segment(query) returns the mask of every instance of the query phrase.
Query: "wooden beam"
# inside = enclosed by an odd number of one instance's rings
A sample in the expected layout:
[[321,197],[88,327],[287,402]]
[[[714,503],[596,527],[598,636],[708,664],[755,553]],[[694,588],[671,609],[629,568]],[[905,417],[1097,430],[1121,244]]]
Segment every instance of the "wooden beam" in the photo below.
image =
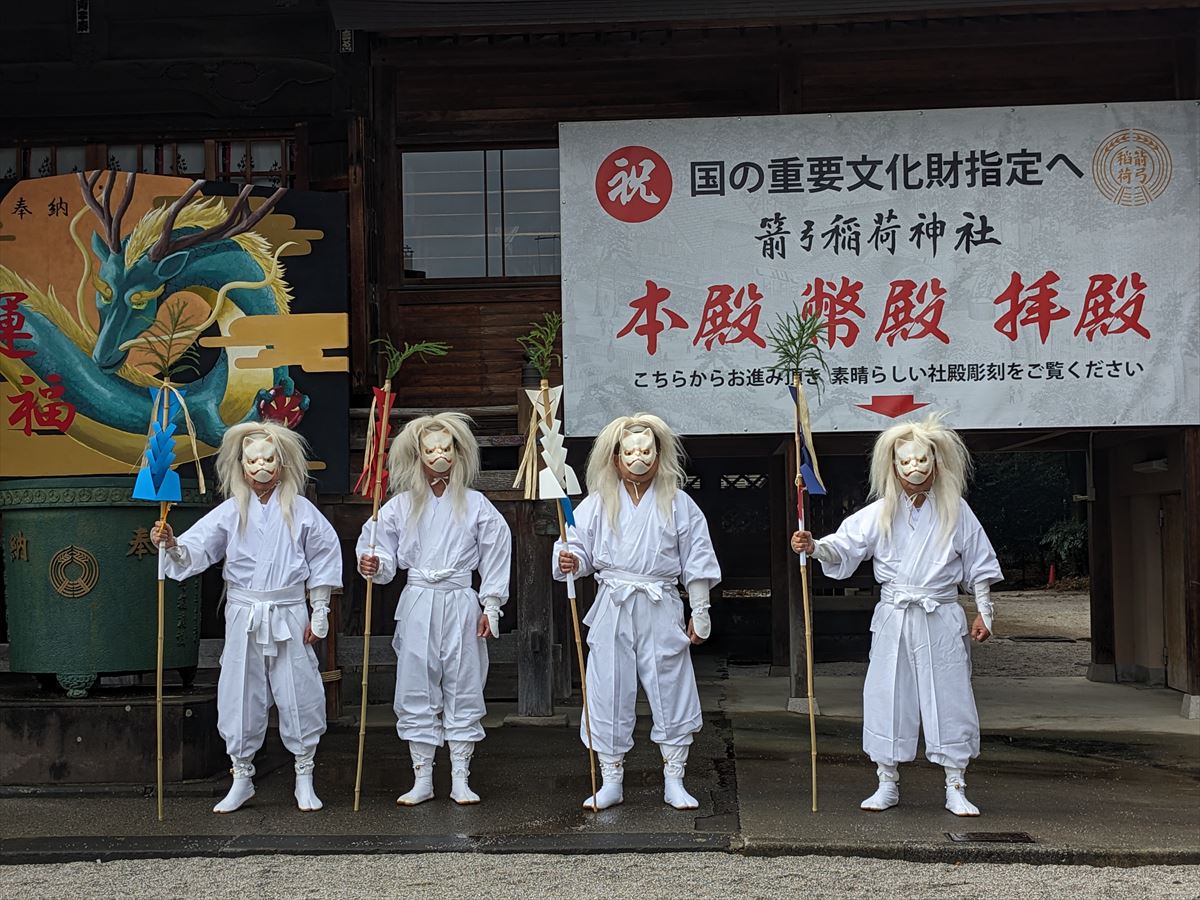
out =
[[[789,698],[794,699],[807,698],[807,663],[801,573],[799,565],[793,562],[786,566],[789,633]],[[784,514],[788,530],[792,528],[795,521],[796,497],[796,488],[793,477],[789,477],[795,470],[796,460],[794,444],[788,441],[783,481],[787,488]]]
[[513,587],[517,618],[518,716],[548,716],[554,713],[554,694],[552,580],[550,572],[550,547],[546,538],[538,533],[537,501],[523,501],[516,504],[516,527],[514,531],[514,557],[517,580]]
[[768,461],[769,520],[771,605],[771,662],[773,666],[784,667],[789,666],[790,618],[789,567],[795,567],[796,561],[788,546],[790,532],[786,488],[787,477],[785,452],[782,446]]
[[1185,585],[1184,599],[1187,666],[1186,682],[1188,695],[1200,695],[1200,427],[1190,426],[1183,429],[1183,515],[1185,532],[1183,552]]
[[1090,455],[1091,476],[1089,480],[1093,498],[1088,510],[1089,542],[1091,661],[1088,672],[1089,680],[1107,682],[1116,681],[1115,660],[1115,630],[1112,516],[1112,498],[1114,487],[1111,475],[1110,452],[1107,448],[1094,448]]

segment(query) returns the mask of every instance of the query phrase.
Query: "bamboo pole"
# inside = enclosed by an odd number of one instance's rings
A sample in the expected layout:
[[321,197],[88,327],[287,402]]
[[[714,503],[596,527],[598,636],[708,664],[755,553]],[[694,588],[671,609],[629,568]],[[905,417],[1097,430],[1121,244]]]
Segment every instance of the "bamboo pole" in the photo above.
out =
[[[808,704],[811,758],[811,800],[812,812],[818,812],[817,791],[817,754],[816,743],[811,604],[807,566],[807,554],[801,554],[800,561],[805,636]],[[799,371],[792,374],[795,391],[795,440],[797,508],[798,525],[802,530],[805,524],[804,509],[805,486],[801,472],[801,397],[802,387]]]
[[[587,697],[586,670],[582,644],[581,631],[573,573],[568,573],[567,584],[578,663],[580,674],[584,724],[587,737],[591,786],[592,812],[598,812],[595,752],[593,745],[590,724],[590,711]],[[549,381],[543,378],[540,383],[541,394],[545,420],[548,426],[552,423],[549,398]],[[561,502],[555,501],[561,543],[567,545],[567,535],[565,517]]]
[[[353,809],[356,813],[360,809],[361,785],[366,732],[372,605],[374,576],[367,578],[364,618],[362,678],[361,685],[360,721]],[[377,442],[373,486],[373,506],[370,548],[369,556],[375,553],[383,467],[386,456],[386,439],[389,428],[391,383],[389,379],[384,385],[380,433],[375,436]],[[373,407],[369,421],[373,421],[375,402]]]
[[[165,548],[160,547],[158,558],[157,607],[156,676],[156,783],[157,817],[160,822],[164,821],[163,780],[163,684],[165,605]],[[162,404],[162,427],[165,431],[169,424],[169,396],[167,392],[168,383],[165,378],[160,393]],[[165,527],[171,504],[166,501],[160,501],[159,519]]]

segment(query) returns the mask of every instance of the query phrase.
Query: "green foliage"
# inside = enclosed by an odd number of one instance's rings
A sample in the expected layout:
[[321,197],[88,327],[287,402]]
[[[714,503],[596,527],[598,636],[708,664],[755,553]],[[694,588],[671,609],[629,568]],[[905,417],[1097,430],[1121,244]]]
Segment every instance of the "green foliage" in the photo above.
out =
[[1067,576],[1086,574],[1088,567],[1088,529],[1085,522],[1071,518],[1064,518],[1050,526],[1039,543],[1048,549],[1061,569],[1060,575]]
[[541,378],[545,380],[556,361],[561,365],[562,359],[561,355],[554,352],[554,348],[562,323],[562,316],[556,312],[547,312],[541,323],[532,323],[532,329],[528,334],[517,338],[517,342],[521,345],[530,364],[537,369]]
[[968,498],[972,508],[981,521],[1001,561],[1005,574],[1005,587],[1013,588],[1045,584],[1046,552],[1043,540],[1055,525],[1071,518],[1072,506],[1067,454],[1058,453],[1017,452],[1013,453],[975,453],[976,474]]
[[827,324],[817,312],[805,318],[798,305],[794,304],[792,313],[779,313],[774,324],[767,327],[767,335],[771,351],[776,357],[776,362],[771,368],[786,373],[790,382],[796,373],[802,373],[806,367],[816,370],[816,386],[819,397],[824,379],[829,373],[829,367],[824,358],[825,349],[818,341],[827,329]]
[[145,333],[146,337],[138,343],[150,357],[156,374],[165,381],[176,381],[178,375],[188,371],[199,376],[199,350],[195,342],[195,327],[200,324],[192,320],[187,313],[187,302],[181,297],[174,297],[161,307],[166,319],[154,317]]
[[427,362],[426,356],[444,357],[453,347],[443,342],[419,342],[415,344],[404,343],[403,349],[398,349],[389,338],[381,338],[370,343],[382,345],[381,353],[385,360],[386,380],[390,381],[397,373],[405,361],[415,355],[423,362]]

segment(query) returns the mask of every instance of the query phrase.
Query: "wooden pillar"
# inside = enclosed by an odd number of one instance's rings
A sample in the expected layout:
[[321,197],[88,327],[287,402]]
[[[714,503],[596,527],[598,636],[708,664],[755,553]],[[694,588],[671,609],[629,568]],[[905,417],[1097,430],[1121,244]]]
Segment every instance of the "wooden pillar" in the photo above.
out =
[[1088,670],[1088,680],[1115,683],[1115,630],[1112,522],[1112,483],[1109,449],[1092,447],[1089,462],[1091,473],[1089,485],[1092,496],[1088,512],[1091,633],[1091,663]]
[[1184,568],[1184,603],[1187,664],[1186,693],[1194,697],[1200,694],[1200,427],[1190,426],[1183,429],[1183,461],[1184,465],[1182,491],[1183,496],[1184,542],[1183,554]]
[[[788,696],[792,699],[807,699],[807,666],[801,573],[797,560],[791,559],[786,566],[789,634],[790,691]],[[795,527],[796,487],[794,482],[795,462],[794,444],[789,442],[786,458],[784,482],[787,488],[785,514],[788,532]],[[789,709],[799,709],[801,705],[789,703]],[[806,703],[802,708],[808,710]]]
[[552,579],[549,566],[550,550],[548,538],[540,533],[537,505],[550,505],[534,501],[517,501],[515,517],[517,524],[514,551],[518,579],[515,592],[518,604],[518,634],[517,657],[518,683],[518,716],[548,716],[553,714],[553,640]]
[[788,568],[795,565],[795,557],[788,545],[790,534],[786,489],[787,474],[785,450],[782,445],[769,459],[769,519],[771,606],[771,666],[776,667],[786,667],[790,665],[789,650],[790,643],[789,594]]
[[326,719],[332,721],[340,720],[342,713],[341,690],[342,671],[337,663],[337,644],[340,625],[343,593],[339,588],[332,593],[330,606],[328,635],[321,643],[321,655],[323,659],[321,675],[326,697]]

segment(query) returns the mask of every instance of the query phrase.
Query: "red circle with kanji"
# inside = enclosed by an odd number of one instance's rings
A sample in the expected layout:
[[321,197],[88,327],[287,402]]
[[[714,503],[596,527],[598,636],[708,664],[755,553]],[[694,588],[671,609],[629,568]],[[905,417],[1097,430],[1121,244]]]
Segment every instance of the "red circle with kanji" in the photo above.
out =
[[664,209],[672,193],[673,182],[670,170],[664,158],[653,150],[643,146],[625,146],[609,154],[598,168],[595,182],[596,196],[602,208],[612,217],[625,223],[641,223],[653,218]]

